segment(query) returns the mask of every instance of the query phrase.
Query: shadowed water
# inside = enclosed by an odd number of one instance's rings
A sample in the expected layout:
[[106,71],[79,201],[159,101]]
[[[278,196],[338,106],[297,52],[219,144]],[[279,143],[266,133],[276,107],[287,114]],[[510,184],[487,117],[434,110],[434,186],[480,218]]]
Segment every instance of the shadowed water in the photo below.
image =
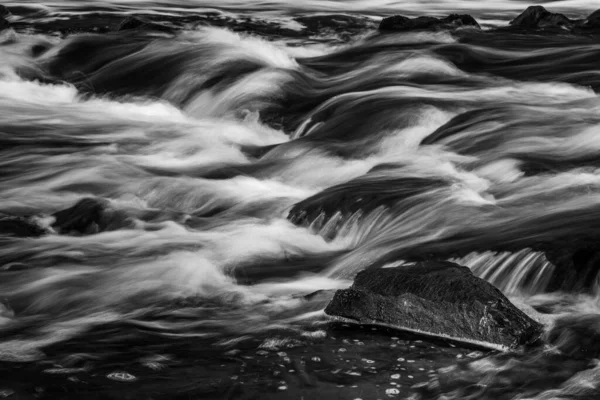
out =
[[[594,361],[548,347],[509,355],[490,354],[398,333],[331,324],[322,311],[336,289],[348,287],[358,271],[429,258],[450,259],[473,269],[550,329],[558,318],[577,335],[596,338],[594,314],[599,312],[597,269],[593,261],[573,273],[560,268],[560,249],[581,246],[591,249],[600,229],[600,99],[599,40],[592,36],[525,34],[487,30],[488,26],[505,24],[528,4],[522,1],[401,2],[404,15],[438,15],[465,10],[481,18],[484,31],[377,33],[380,17],[399,11],[398,1],[314,1],[295,2],[102,2],[7,3],[13,28],[0,33],[0,213],[29,217],[49,233],[36,238],[0,235],[0,370],[19,378],[0,378],[0,393],[27,398],[342,398],[392,397],[497,399],[596,398],[598,385]],[[85,198],[100,199],[110,212],[110,222],[81,232],[56,230],[52,215]],[[166,29],[116,32],[118,24],[129,14],[145,14]],[[598,5],[591,1],[550,2],[554,11],[568,11],[573,18],[588,15]],[[573,342],[568,335],[554,341]]]

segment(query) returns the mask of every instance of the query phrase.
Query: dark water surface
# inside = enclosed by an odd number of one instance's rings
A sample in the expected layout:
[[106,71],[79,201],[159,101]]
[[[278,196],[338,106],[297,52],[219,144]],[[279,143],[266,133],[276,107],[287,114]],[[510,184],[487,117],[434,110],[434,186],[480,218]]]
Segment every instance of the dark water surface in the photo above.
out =
[[[322,311],[336,288],[346,288],[359,270],[430,257],[456,260],[501,289],[511,300],[550,328],[558,317],[588,322],[582,341],[597,342],[598,280],[596,264],[575,272],[558,269],[553,252],[583,241],[591,255],[600,229],[600,38],[586,35],[495,32],[529,4],[522,1],[308,1],[9,2],[11,29],[0,32],[0,213],[30,217],[50,233],[36,238],[0,236],[0,398],[97,399],[386,399],[596,399],[600,396],[598,367],[592,356],[566,355],[549,346],[510,354],[496,354],[369,327],[349,327],[329,321]],[[383,15],[441,15],[456,11],[473,13],[485,29],[379,35],[376,28]],[[79,232],[53,230],[51,215],[87,197],[99,200],[108,211],[106,221]],[[574,18],[586,16],[600,6],[594,1],[571,0],[543,3]],[[123,19],[131,15],[144,16],[155,28],[116,32]]]

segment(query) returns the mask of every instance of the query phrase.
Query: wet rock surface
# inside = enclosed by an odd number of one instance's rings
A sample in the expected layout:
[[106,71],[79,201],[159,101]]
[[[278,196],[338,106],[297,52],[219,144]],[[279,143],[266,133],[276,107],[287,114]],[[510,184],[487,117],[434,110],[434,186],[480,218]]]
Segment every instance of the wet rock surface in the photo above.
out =
[[444,18],[426,17],[409,18],[404,16],[398,15],[386,18],[382,20],[379,26],[379,31],[393,31],[400,32],[407,31],[430,30],[449,30],[463,27],[467,27],[479,29],[480,27],[476,20],[471,15],[465,15],[453,14]]
[[400,267],[364,270],[358,274],[353,284],[349,289],[339,290],[325,310],[328,315],[350,319],[363,323],[381,324],[418,332],[436,337],[445,337],[493,348],[510,349],[537,341],[542,331],[542,326],[527,316],[513,305],[501,292],[490,284],[474,276],[469,269],[450,262],[424,262]]
[[71,207],[52,214],[56,221],[51,226],[60,233],[66,234],[70,233],[85,234],[97,233],[103,231],[115,229],[126,225],[126,216],[122,213],[112,209],[106,200],[92,198],[84,198]]
[[509,23],[514,27],[539,29],[548,27],[569,29],[574,25],[574,21],[572,21],[563,14],[555,13],[550,12],[541,6],[530,6],[516,18]]

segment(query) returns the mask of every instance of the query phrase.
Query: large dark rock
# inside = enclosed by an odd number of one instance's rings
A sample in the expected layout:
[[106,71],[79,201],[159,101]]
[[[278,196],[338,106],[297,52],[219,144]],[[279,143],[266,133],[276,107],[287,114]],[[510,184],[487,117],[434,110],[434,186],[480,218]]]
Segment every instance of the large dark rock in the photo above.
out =
[[91,234],[110,230],[114,230],[128,225],[130,221],[124,213],[111,208],[106,200],[93,198],[84,198],[71,207],[57,212],[52,216],[56,219],[52,226],[58,233],[67,234]]
[[450,262],[429,261],[417,263],[413,265],[390,268],[364,270],[357,275],[351,288],[337,291],[334,297],[325,310],[328,315],[340,317],[366,324],[382,325],[434,337],[445,338],[489,348],[506,350],[537,341],[542,333],[542,326],[518,309],[496,288],[482,279],[475,277],[469,269]]
[[381,22],[379,28],[380,31],[401,31],[430,30],[449,30],[463,27],[480,28],[480,27],[476,20],[471,15],[463,15],[453,14],[441,19],[433,17],[418,17],[413,19],[400,15],[384,18]]
[[549,28],[570,29],[575,25],[575,21],[570,20],[569,18],[562,14],[550,12],[541,6],[530,6],[516,18],[510,22],[510,26],[526,29],[540,29]]

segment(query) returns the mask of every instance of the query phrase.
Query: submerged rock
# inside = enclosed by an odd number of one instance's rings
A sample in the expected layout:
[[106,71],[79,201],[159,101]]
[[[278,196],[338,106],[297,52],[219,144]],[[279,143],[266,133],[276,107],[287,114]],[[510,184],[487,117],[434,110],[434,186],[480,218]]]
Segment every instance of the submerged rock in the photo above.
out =
[[128,219],[125,214],[111,208],[106,200],[94,198],[84,198],[71,207],[52,214],[56,221],[51,225],[57,232],[65,234],[73,233],[82,234],[91,234],[104,231],[117,229],[128,224]]
[[569,29],[574,25],[574,21],[571,20],[563,14],[550,12],[541,6],[530,6],[516,18],[509,23],[511,26],[530,29],[553,28],[558,28]]
[[157,31],[170,33],[174,32],[172,28],[136,17],[131,16],[123,20],[119,26],[117,30],[119,31],[134,30],[142,30]]
[[463,15],[453,14],[441,19],[433,17],[425,17],[409,18],[401,15],[397,15],[383,19],[380,24],[379,29],[381,31],[402,31],[425,30],[443,30],[454,29],[462,27],[480,28],[480,27],[476,20],[471,15]]
[[514,306],[498,289],[480,278],[475,277],[469,269],[450,262],[428,261],[402,267],[364,270],[357,275],[351,288],[337,291],[325,311],[329,315],[353,320],[359,323],[381,325],[439,338],[444,338],[494,349],[506,350],[537,341],[542,334],[542,325],[533,320]]

